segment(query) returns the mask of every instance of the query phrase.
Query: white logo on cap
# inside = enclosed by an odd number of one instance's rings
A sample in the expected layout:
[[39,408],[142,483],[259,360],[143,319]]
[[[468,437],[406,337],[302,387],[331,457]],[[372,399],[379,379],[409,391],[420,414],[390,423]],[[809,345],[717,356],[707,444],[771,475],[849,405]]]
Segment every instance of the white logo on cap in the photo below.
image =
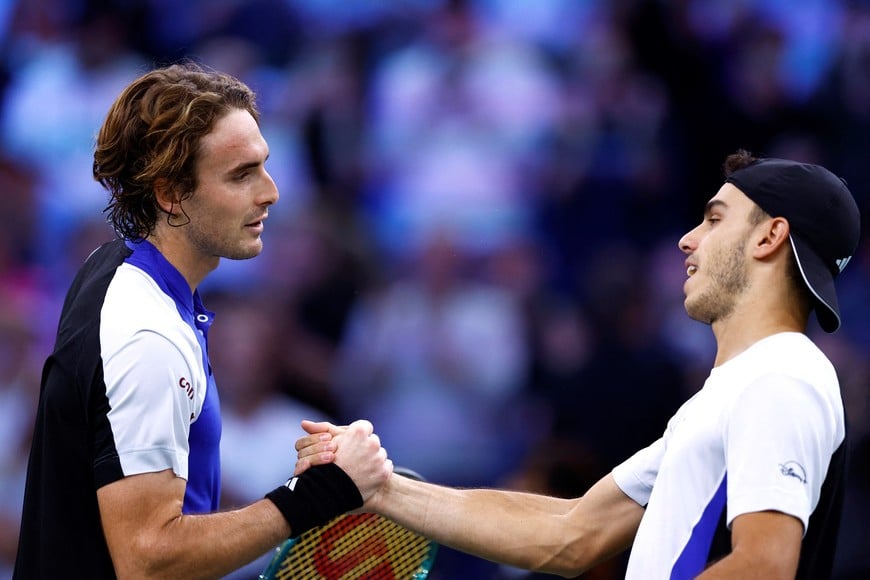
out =
[[836,260],[836,264],[839,268],[839,272],[842,272],[851,259],[851,256],[839,259]]

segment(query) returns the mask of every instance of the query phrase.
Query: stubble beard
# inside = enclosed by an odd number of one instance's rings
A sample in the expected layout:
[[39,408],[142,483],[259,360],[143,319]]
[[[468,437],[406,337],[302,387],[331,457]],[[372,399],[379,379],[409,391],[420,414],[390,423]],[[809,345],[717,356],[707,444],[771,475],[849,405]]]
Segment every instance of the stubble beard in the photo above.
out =
[[748,234],[742,240],[720,253],[712,255],[706,260],[707,264],[705,268],[709,281],[707,288],[699,295],[690,300],[686,300],[685,307],[688,314],[692,319],[708,324],[728,318],[733,312],[740,296],[749,287],[748,276],[744,251],[748,238]]
[[217,229],[205,231],[197,227],[191,227],[188,232],[188,238],[193,245],[198,248],[203,255],[209,255],[219,258],[224,258],[232,260],[245,260],[255,257],[261,253],[263,246],[262,241],[259,237],[254,240],[248,240],[241,236],[233,237]]

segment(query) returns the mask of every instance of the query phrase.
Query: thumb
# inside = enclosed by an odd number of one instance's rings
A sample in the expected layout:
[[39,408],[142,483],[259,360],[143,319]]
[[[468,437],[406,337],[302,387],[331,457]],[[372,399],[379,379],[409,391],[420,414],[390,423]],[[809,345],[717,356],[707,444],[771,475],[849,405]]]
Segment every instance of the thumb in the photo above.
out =
[[345,428],[337,426],[327,421],[316,422],[308,420],[302,420],[301,425],[303,430],[310,434],[324,433],[328,433],[334,436],[340,434]]

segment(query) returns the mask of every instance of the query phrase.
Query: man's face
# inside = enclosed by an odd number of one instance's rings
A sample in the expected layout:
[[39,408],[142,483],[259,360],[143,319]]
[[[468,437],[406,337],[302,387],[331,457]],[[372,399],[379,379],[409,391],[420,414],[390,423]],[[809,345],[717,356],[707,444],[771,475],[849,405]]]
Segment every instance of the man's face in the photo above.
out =
[[262,249],[263,221],[268,213],[268,207],[278,200],[278,192],[274,182],[264,166],[269,153],[268,147],[254,119],[246,110],[234,109],[216,122],[213,131],[203,137],[196,165],[198,185],[192,196],[183,202],[182,208],[190,221],[182,229],[196,258],[216,266],[220,258],[245,259],[258,255]]
[[750,218],[755,206],[740,190],[727,182],[707,204],[702,223],[685,235],[679,242],[680,249],[687,254],[686,264],[688,278],[684,285],[686,311],[692,319],[710,324],[728,317],[734,310],[738,302],[749,286],[747,245],[754,227]]

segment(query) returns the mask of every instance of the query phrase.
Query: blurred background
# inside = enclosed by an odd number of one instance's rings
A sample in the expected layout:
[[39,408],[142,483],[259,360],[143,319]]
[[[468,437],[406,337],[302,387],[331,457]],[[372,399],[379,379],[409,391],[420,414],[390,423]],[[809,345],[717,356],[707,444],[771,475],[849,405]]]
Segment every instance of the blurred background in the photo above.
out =
[[[417,470],[436,482],[465,486],[494,485],[574,497],[632,452],[659,437],[671,412],[701,386],[714,358],[710,329],[687,318],[682,307],[683,259],[676,240],[701,220],[703,205],[721,185],[724,156],[738,149],[824,164],[847,180],[865,215],[870,217],[870,3],[854,0],[260,0],[0,0],[0,449],[0,578],[12,575],[25,467],[42,362],[51,349],[60,305],[75,270],[93,248],[112,237],[102,212],[108,198],[91,177],[92,144],[108,107],[125,84],[150,68],[188,57],[242,79],[258,92],[263,132],[272,149],[268,166],[282,194],[267,223],[264,252],[255,260],[223,263],[201,288],[207,307],[217,311],[210,347],[222,395],[224,487],[227,508],[259,498],[292,470],[300,418],[371,419],[395,462]],[[870,386],[870,285],[870,236],[839,280],[844,326],[833,336],[810,330],[839,371],[851,429],[852,466],[836,579],[870,578]],[[435,578],[533,578],[528,574],[442,550]],[[587,573],[586,578],[621,578],[625,561],[618,559]],[[234,577],[254,578],[262,560]]]

